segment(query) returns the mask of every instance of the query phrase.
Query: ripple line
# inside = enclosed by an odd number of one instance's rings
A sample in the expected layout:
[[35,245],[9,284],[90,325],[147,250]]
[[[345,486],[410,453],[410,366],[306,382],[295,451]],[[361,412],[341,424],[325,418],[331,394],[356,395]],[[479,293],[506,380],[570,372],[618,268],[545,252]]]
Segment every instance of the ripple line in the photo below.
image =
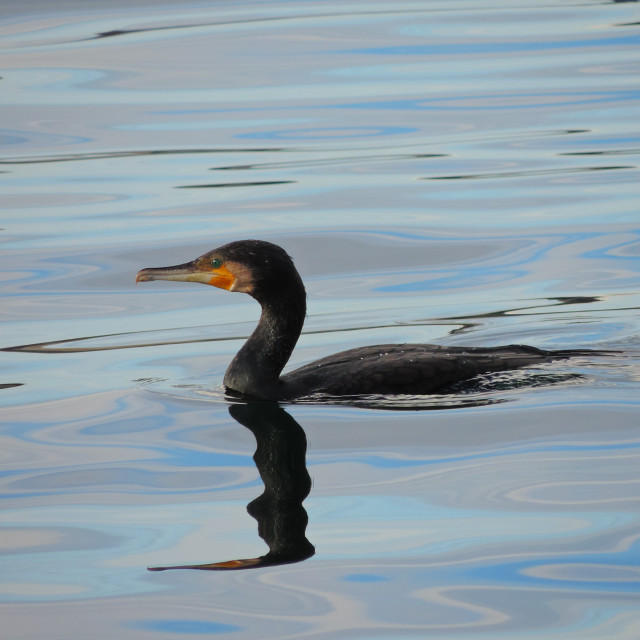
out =
[[623,165],[619,166],[598,166],[579,168],[566,168],[524,171],[502,172],[479,174],[428,177],[419,179],[424,180],[461,180],[465,179],[470,180],[521,177],[548,175],[561,175],[569,173],[578,173],[614,170],[636,169],[639,167],[632,165]]

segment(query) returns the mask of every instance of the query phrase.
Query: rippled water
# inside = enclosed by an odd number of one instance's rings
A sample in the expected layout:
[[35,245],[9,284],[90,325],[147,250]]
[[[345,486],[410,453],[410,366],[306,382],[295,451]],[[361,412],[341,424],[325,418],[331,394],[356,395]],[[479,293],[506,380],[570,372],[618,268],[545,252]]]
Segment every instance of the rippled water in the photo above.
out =
[[[151,2],[47,3],[30,0],[1,7],[2,95],[2,317],[0,607],[4,638],[39,638],[227,636],[237,638],[638,638],[640,631],[639,404],[640,113],[637,72],[640,55],[640,16],[635,2],[379,2],[249,2],[166,5]],[[249,237],[277,241],[294,257],[307,285],[310,311],[292,366],[350,346],[403,341],[482,346],[518,342],[549,348],[585,347],[620,351],[604,357],[584,357],[480,381],[456,393],[425,398],[367,399],[348,404],[244,405],[223,397],[223,371],[259,316],[250,298],[187,284],[132,285],[138,268],[181,263],[227,241]],[[152,568],[203,564],[216,571],[146,571]]]

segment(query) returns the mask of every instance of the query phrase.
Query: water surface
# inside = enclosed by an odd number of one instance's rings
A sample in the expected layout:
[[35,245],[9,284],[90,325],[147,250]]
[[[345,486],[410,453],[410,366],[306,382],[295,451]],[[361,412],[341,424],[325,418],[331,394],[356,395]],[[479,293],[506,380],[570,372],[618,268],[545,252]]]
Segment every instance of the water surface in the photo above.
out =
[[[383,2],[371,5],[330,1],[171,5],[137,1],[101,7],[74,1],[52,5],[32,0],[0,9],[2,57],[2,318],[0,609],[7,638],[108,637],[360,638],[637,638],[640,633],[638,362],[640,143],[637,73],[640,37],[637,3]],[[482,346],[522,342],[545,348],[591,348],[621,351],[606,357],[584,357],[486,381],[455,395],[332,405],[308,403],[285,405],[263,427],[253,424],[220,388],[225,368],[258,319],[259,310],[251,298],[188,284],[152,283],[134,288],[134,274],[142,267],[181,263],[226,242],[249,237],[280,243],[294,258],[308,288],[309,315],[291,367],[350,346],[403,341]],[[264,559],[246,570],[147,572],[147,567],[212,564]]]

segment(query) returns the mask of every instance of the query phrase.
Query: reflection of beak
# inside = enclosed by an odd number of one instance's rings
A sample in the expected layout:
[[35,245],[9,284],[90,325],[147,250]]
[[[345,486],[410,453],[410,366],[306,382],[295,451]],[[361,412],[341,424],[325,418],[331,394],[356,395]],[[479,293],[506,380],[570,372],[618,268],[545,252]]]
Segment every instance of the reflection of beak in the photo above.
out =
[[149,567],[148,571],[162,571],[174,569],[193,569],[219,571],[245,569],[263,566],[268,566],[279,563],[270,562],[265,559],[269,556],[258,557],[260,558],[234,560],[216,563],[196,565],[187,565],[164,567]]
[[232,285],[234,280],[233,275],[223,267],[214,272],[200,268],[196,262],[191,262],[174,266],[158,268],[146,268],[139,271],[136,276],[136,283],[141,282],[159,280],[197,282],[212,285],[225,289],[229,289]]

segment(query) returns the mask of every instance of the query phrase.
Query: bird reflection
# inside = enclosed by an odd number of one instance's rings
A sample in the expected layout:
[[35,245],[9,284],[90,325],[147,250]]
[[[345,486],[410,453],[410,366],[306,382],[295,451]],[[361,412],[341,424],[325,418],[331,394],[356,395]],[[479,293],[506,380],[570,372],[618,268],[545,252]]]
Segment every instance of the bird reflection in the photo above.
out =
[[148,568],[152,571],[172,569],[229,570],[256,568],[300,562],[314,555],[316,549],[307,539],[305,533],[309,517],[301,504],[311,489],[311,480],[306,468],[305,457],[307,444],[304,430],[278,403],[257,401],[244,404],[236,404],[229,407],[229,412],[236,421],[252,431],[257,441],[257,448],[253,457],[265,487],[263,494],[248,504],[247,512],[258,521],[258,532],[268,545],[269,553],[256,558],[232,560],[206,564]]

